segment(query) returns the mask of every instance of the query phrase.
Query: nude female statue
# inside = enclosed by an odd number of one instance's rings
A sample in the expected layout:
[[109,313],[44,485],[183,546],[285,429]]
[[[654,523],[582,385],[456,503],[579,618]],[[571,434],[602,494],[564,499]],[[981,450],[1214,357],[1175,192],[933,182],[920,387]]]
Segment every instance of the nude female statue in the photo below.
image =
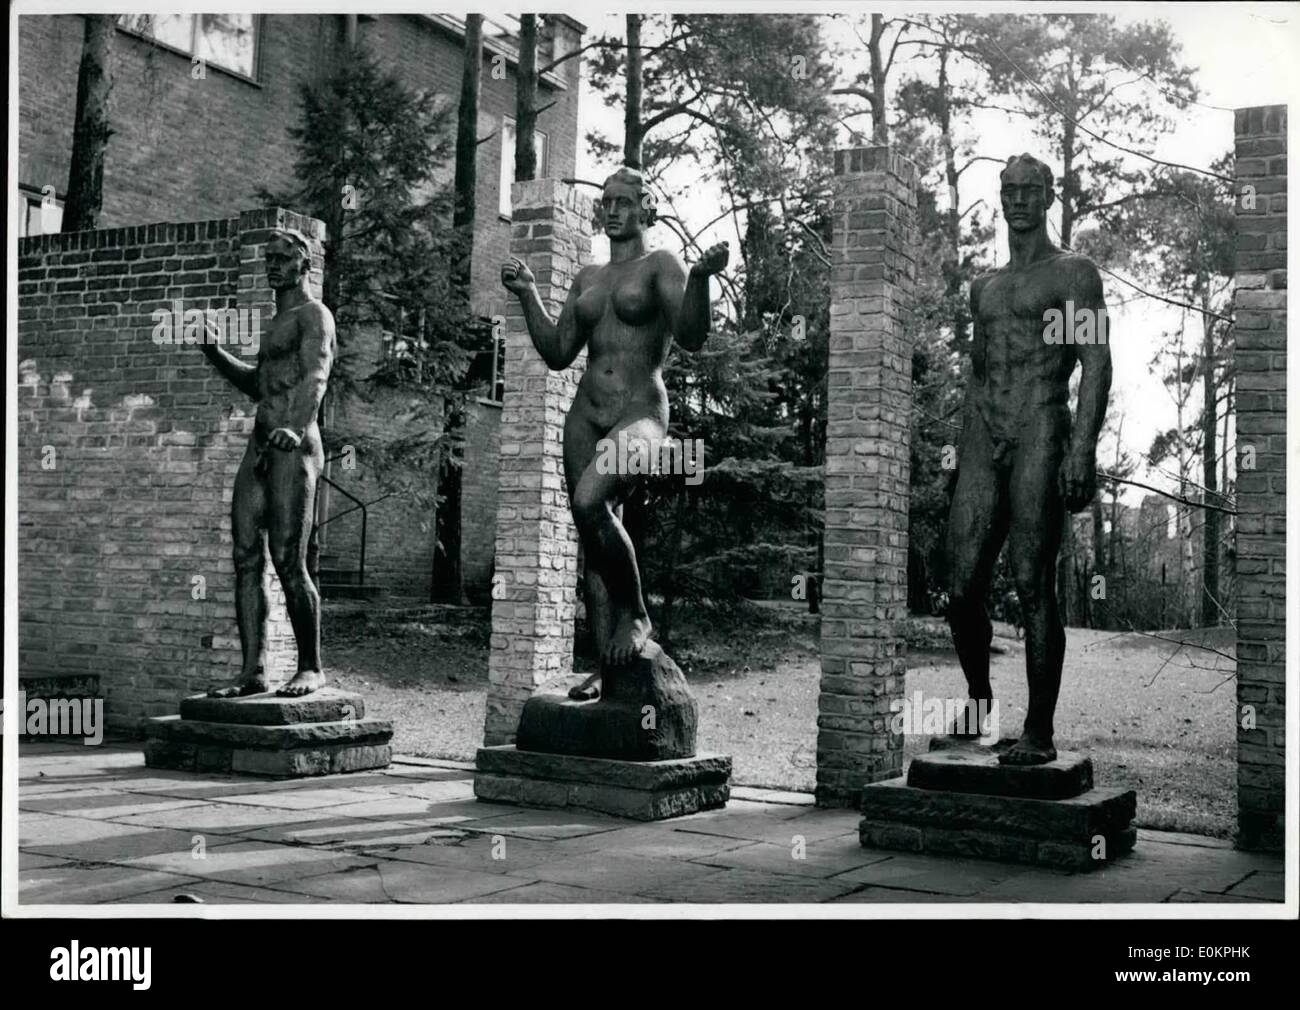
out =
[[[710,329],[709,276],[724,269],[730,256],[726,242],[710,247],[689,271],[671,251],[646,249],[644,232],[655,220],[655,206],[640,172],[624,166],[605,180],[598,219],[610,241],[610,263],[584,267],[578,274],[557,321],[552,319],[543,305],[528,265],[514,257],[501,267],[502,284],[519,297],[532,343],[550,368],[559,371],[571,365],[585,344],[589,357],[564,427],[564,468],[572,512],[586,557],[585,602],[602,667],[627,665],[643,651],[651,631],[633,546],[616,512],[636,483],[637,475],[601,472],[595,463],[603,440],[644,440],[650,446],[660,445],[667,435],[669,409],[662,369],[674,338],[690,351],[701,348]],[[571,695],[585,698],[598,673]]]

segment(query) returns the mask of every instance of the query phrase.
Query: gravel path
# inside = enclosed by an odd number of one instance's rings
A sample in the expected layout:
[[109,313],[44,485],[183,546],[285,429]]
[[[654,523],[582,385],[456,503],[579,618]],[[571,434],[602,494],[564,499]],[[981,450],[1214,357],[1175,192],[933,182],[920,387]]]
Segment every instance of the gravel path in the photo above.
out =
[[[1057,721],[1058,749],[1085,750],[1093,759],[1098,782],[1138,789],[1138,825],[1228,837],[1235,817],[1235,692],[1232,661],[1207,651],[1139,635],[1071,628]],[[734,783],[810,791],[814,785],[818,678],[815,618],[784,607],[703,617],[678,631],[672,652],[691,681],[700,704],[700,739],[706,749],[733,755]],[[452,615],[432,610],[407,618],[330,615],[325,652],[338,685],[363,693],[369,714],[394,721],[397,752],[470,761],[480,743],[484,718],[488,641],[485,612]],[[940,698],[957,695],[963,680],[940,622],[915,622],[906,693]],[[1017,734],[1023,719],[1026,694],[1022,643],[999,636],[992,666],[1002,736]],[[1207,632],[1170,632],[1167,637],[1202,642],[1231,655],[1230,633],[1215,628]],[[928,747],[927,736],[908,736],[904,747],[908,757]]]

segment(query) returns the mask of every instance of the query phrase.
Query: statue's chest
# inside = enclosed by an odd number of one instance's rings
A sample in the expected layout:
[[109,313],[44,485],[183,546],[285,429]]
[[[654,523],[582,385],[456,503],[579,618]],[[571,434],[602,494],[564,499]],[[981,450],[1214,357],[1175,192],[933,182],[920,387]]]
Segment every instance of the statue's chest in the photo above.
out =
[[982,291],[979,304],[979,315],[988,323],[1008,322],[1016,320],[1042,321],[1047,310],[1056,307],[1059,301],[1057,285],[1050,273],[1040,270],[1033,270],[1020,273],[999,275],[991,279]]
[[290,317],[273,320],[264,333],[260,345],[259,356],[262,360],[275,361],[291,356],[297,352],[300,342],[300,337],[296,319]]

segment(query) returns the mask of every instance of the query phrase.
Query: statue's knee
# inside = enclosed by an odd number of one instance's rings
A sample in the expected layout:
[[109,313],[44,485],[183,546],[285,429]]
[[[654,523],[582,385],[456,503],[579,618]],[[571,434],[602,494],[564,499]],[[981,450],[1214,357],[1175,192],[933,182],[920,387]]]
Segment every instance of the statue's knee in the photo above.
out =
[[608,502],[602,497],[579,491],[572,500],[571,507],[575,522],[581,530],[591,528],[601,521],[610,511]]
[[244,547],[236,546],[233,553],[233,560],[236,573],[260,573],[264,566],[264,554],[260,544],[255,547],[250,546]]
[[1026,614],[1039,611],[1045,603],[1046,594],[1036,579],[1016,579],[1017,595],[1022,613]]

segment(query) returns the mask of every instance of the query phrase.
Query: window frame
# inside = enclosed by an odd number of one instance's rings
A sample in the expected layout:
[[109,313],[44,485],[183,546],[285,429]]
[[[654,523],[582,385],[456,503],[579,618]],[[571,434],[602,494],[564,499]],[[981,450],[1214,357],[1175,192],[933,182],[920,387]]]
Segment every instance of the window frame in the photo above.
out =
[[[253,76],[245,75],[242,71],[228,67],[211,59],[204,58],[204,65],[217,70],[236,79],[260,88],[262,84],[260,80],[263,47],[262,40],[265,27],[265,14],[253,13]],[[120,20],[114,22],[118,31],[172,53],[186,57],[192,65],[198,54],[194,51],[199,28],[198,13],[192,12],[190,52],[124,25]],[[118,18],[130,16],[121,13]]]
[[[498,183],[499,187],[497,212],[500,220],[511,221],[513,216],[513,206],[509,205],[510,195],[510,188],[514,181],[514,164],[513,151],[517,142],[516,120],[513,116],[503,115],[501,128],[500,161],[498,173]],[[535,138],[541,138],[543,149],[543,156],[537,170],[537,178],[546,178],[549,170],[550,149],[549,142],[549,131],[535,129]],[[507,163],[505,138],[508,126],[516,140],[511,145],[512,155]]]
[[41,230],[33,233],[28,228],[29,214],[33,207],[43,208],[45,203],[45,195],[43,191],[29,185],[20,183],[17,188],[19,200],[21,207],[21,213],[18,224],[18,238],[37,237],[48,234],[58,234],[62,232],[63,212],[66,206],[66,200],[57,196],[57,188],[55,192],[54,202],[60,211],[59,229],[50,231]]

